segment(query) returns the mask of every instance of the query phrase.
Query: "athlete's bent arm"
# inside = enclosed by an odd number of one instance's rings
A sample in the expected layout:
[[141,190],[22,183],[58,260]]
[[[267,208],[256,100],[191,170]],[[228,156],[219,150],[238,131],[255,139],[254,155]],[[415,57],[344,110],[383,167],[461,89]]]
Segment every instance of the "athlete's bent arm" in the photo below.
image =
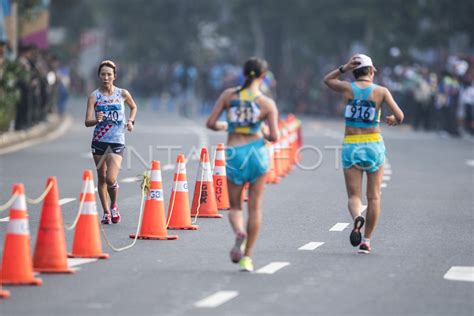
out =
[[210,129],[216,131],[226,130],[227,128],[227,124],[218,124],[218,120],[220,116],[224,109],[228,99],[230,98],[231,94],[235,92],[235,90],[233,89],[226,89],[220,96],[216,102],[216,103],[207,121],[206,126]]
[[404,114],[396,102],[393,98],[390,92],[387,88],[384,88],[384,101],[388,106],[393,115],[387,116],[386,119],[387,124],[391,126],[397,125],[402,123],[404,119]]
[[85,120],[85,126],[87,127],[91,127],[97,125],[98,121],[98,120],[102,119],[103,114],[101,111],[96,118],[94,109],[95,97],[94,95],[90,95],[88,98],[87,103],[86,115]]
[[267,98],[265,101],[268,105],[267,106],[269,107],[269,111],[266,118],[266,122],[269,128],[269,132],[268,134],[264,132],[263,133],[264,138],[269,141],[275,142],[278,141],[279,137],[278,124],[278,111],[277,107],[275,103],[272,99]]
[[123,93],[122,94],[124,98],[125,103],[129,106],[130,110],[130,113],[129,118],[126,124],[127,130],[130,131],[133,129],[133,126],[135,119],[137,111],[137,106],[131,95],[128,90],[123,89]]
[[357,59],[353,57],[349,62],[343,65],[337,69],[330,72],[324,78],[324,83],[330,88],[335,91],[340,92],[347,92],[351,90],[350,84],[348,82],[339,80],[339,76],[344,72],[351,71],[361,63]]

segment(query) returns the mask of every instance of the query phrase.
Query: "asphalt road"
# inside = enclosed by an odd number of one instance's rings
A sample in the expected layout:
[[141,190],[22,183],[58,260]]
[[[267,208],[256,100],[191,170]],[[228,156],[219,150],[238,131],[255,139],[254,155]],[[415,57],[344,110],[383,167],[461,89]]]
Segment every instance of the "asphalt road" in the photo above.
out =
[[[473,239],[474,225],[474,146],[471,140],[443,138],[433,133],[416,133],[405,127],[384,129],[389,164],[382,191],[382,215],[372,242],[373,252],[369,255],[358,255],[347,239],[351,228],[339,223],[350,223],[343,177],[336,149],[341,144],[343,127],[341,121],[327,121],[304,118],[303,128],[305,148],[302,164],[278,185],[269,185],[265,193],[263,226],[253,258],[256,271],[271,264],[266,273],[243,273],[227,258],[233,239],[227,219],[199,219],[200,230],[196,231],[169,231],[180,236],[177,241],[140,241],[130,250],[115,252],[103,244],[111,259],[80,265],[80,269],[75,275],[41,275],[45,283],[40,287],[6,287],[13,294],[9,300],[0,300],[0,315],[474,315],[474,282],[450,280],[443,278],[452,267],[474,267]],[[57,177],[61,198],[78,198],[84,169],[95,167],[89,154],[92,131],[82,125],[85,104],[72,102],[73,124],[66,134],[55,140],[0,156],[0,202],[4,203],[9,197],[13,182],[24,182],[27,197],[36,197],[44,190],[46,178],[52,175]],[[127,146],[134,153],[125,155],[120,181],[142,173],[151,158],[160,160],[163,165],[173,164],[177,153],[182,152],[190,158],[187,164],[189,186],[193,191],[198,163],[190,153],[201,145],[212,146],[225,141],[225,134],[204,130],[204,118],[191,121],[182,119],[171,113],[142,108],[138,115],[134,132],[127,135]],[[140,200],[139,184],[120,182],[119,204],[123,218],[121,224],[104,227],[114,246],[124,246],[133,241],[127,237],[136,230]],[[39,223],[40,205],[28,205],[33,248]],[[63,217],[66,225],[73,222],[79,204],[76,200],[62,205]],[[173,170],[169,167],[162,171],[166,207],[171,193]],[[0,253],[2,252],[7,223],[0,221]],[[180,150],[172,149],[169,162],[166,146],[181,146]],[[73,234],[67,231],[68,246],[71,250]],[[314,250],[298,250],[305,245]],[[473,270],[467,277],[474,281]]]

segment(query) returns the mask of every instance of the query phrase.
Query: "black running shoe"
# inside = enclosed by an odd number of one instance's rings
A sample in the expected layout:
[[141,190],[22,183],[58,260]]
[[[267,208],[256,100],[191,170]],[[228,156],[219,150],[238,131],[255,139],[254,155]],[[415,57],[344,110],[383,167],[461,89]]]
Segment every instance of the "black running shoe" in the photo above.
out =
[[365,243],[361,243],[359,248],[358,253],[365,254],[370,254],[371,250],[371,249],[370,245],[369,245]]
[[354,221],[354,227],[350,235],[350,241],[351,245],[355,247],[360,245],[362,241],[362,235],[360,231],[363,226],[365,222],[365,218],[361,216],[357,216]]

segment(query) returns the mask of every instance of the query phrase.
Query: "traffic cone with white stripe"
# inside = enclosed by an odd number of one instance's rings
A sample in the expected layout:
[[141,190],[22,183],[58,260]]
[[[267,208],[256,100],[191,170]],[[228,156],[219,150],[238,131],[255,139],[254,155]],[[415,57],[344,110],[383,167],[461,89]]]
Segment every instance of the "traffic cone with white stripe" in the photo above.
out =
[[218,213],[211,168],[207,148],[202,148],[201,150],[200,159],[194,193],[191,210],[191,215],[194,216],[212,218],[222,218],[223,216]]
[[218,210],[226,210],[230,209],[229,195],[227,183],[226,171],[225,148],[223,143],[218,143],[216,150],[213,175],[213,180],[215,188],[217,206]]
[[276,184],[280,182],[280,178],[277,175],[275,169],[274,151],[274,147],[271,142],[267,142],[267,146],[269,154],[269,169],[266,175],[266,182],[269,183]]
[[12,193],[17,195],[9,213],[10,219],[8,225],[3,254],[2,267],[0,274],[0,283],[14,285],[42,285],[42,280],[33,276],[33,264],[30,249],[30,236],[26,203],[23,184],[14,184]]
[[[164,199],[163,194],[162,179],[159,161],[153,160],[151,166],[151,175],[149,191],[147,194],[142,221],[139,234],[136,238],[140,239],[165,240],[175,240],[179,237],[175,235],[168,235],[166,225],[165,218]],[[134,234],[128,236],[131,238],[135,238]]]
[[55,177],[49,177],[46,186],[53,185],[46,196],[43,203],[40,224],[36,241],[36,245],[33,260],[34,270],[38,272],[49,273],[73,273],[75,270],[68,268],[67,257],[66,242],[61,211],[59,204],[59,194]]
[[169,207],[168,210],[168,229],[197,230],[199,226],[193,224],[192,226],[189,202],[188,187],[186,172],[185,159],[183,154],[178,154],[176,162],[177,166],[174,176],[174,182],[171,194]]
[[95,194],[95,189],[93,177],[91,170],[85,170],[83,173],[83,185],[80,196],[80,201],[83,201],[83,206],[77,224],[75,231],[72,252],[68,257],[73,258],[92,258],[105,259],[110,258],[108,254],[102,252],[102,246],[100,232]]

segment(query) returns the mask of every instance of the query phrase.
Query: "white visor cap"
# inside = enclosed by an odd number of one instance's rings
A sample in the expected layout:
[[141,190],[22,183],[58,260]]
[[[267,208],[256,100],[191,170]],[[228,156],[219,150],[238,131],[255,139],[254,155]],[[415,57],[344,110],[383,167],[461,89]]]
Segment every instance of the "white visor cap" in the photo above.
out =
[[355,57],[353,58],[358,59],[359,62],[360,60],[360,64],[353,70],[369,66],[373,67],[374,71],[378,71],[377,70],[373,64],[371,57],[368,56],[363,54],[357,54],[353,56]]

